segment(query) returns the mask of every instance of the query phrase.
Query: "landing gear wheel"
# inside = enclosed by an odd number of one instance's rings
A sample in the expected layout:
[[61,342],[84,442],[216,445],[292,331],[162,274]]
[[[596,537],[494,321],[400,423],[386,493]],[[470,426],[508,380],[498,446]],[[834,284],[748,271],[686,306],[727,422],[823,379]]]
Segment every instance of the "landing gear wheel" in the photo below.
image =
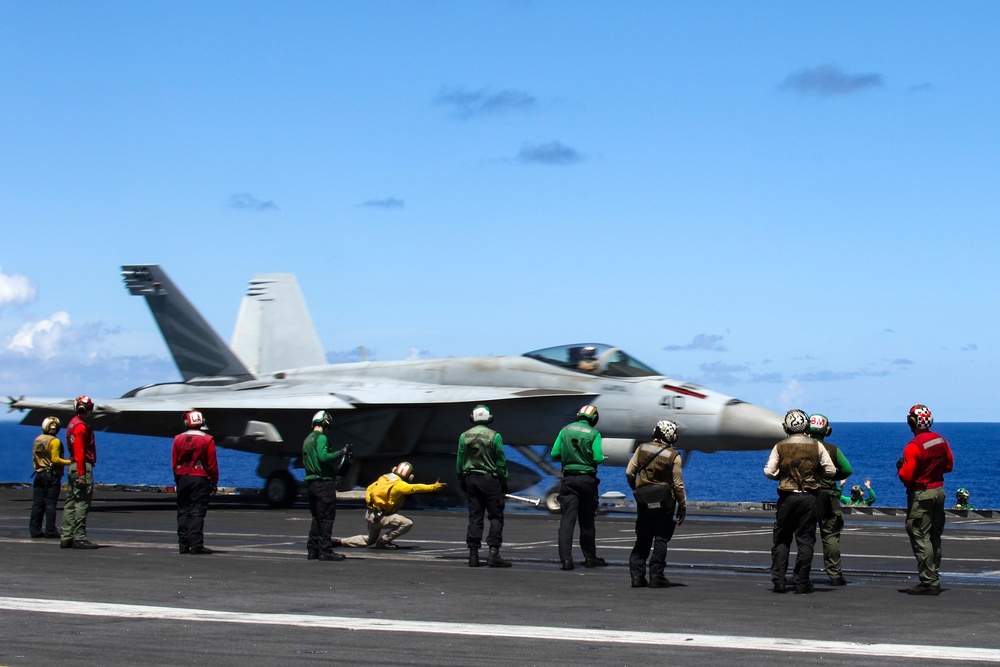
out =
[[271,473],[267,478],[264,487],[264,496],[269,505],[273,508],[287,508],[293,505],[298,496],[298,481],[286,470],[280,470]]

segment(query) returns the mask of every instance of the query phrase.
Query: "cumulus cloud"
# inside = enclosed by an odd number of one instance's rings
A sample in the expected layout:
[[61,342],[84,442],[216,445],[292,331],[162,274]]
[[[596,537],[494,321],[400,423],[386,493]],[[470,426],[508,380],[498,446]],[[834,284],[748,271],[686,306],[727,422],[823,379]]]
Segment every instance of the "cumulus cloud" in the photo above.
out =
[[450,88],[443,88],[434,99],[435,105],[448,108],[453,115],[464,120],[476,117],[504,115],[513,113],[534,111],[538,105],[536,97],[523,91],[512,89],[507,89],[496,92],[485,89],[472,90],[462,86]]
[[584,160],[584,156],[573,148],[556,141],[539,144],[523,144],[515,160],[524,164],[565,165],[575,164]]
[[417,347],[411,347],[409,355],[406,358],[406,360],[414,360],[429,359],[434,358],[433,354],[428,351],[421,349]]
[[785,80],[778,86],[779,90],[794,92],[804,95],[813,95],[821,97],[828,97],[840,95],[849,95],[870,89],[883,86],[882,76],[878,74],[847,74],[837,65],[827,64],[811,68],[806,68],[787,76]]
[[22,305],[34,301],[37,293],[37,287],[30,279],[23,275],[11,274],[13,275],[4,274],[0,268],[0,308],[10,304]]
[[798,406],[805,400],[806,393],[797,380],[793,379],[783,389],[779,397],[780,404],[786,409]]
[[961,348],[962,351],[974,351],[978,350],[978,346],[974,342],[969,344],[962,347]]
[[347,350],[342,350],[326,351],[326,357],[327,361],[332,364],[341,363],[349,363],[374,360],[377,354],[377,350],[364,348],[364,355],[362,349],[357,347]]
[[61,345],[70,325],[70,315],[64,311],[58,311],[48,318],[23,324],[20,329],[5,341],[4,350],[26,357],[33,357],[41,359],[51,359],[59,354]]
[[728,373],[743,372],[748,370],[747,365],[737,364],[727,364],[718,360],[718,362],[706,363],[700,364],[700,369],[705,372],[718,373]]
[[262,212],[264,211],[277,210],[278,206],[273,201],[267,200],[261,200],[248,193],[244,192],[235,194],[230,198],[230,206],[235,209]]
[[667,345],[662,349],[666,351],[687,351],[696,350],[719,351],[726,351],[726,348],[720,344],[724,336],[710,334],[706,334],[702,333],[697,335],[693,338],[692,342],[685,345]]
[[402,208],[405,206],[405,201],[394,197],[384,197],[386,198],[368,199],[360,205],[364,207],[388,209],[387,210]]
[[807,373],[797,376],[797,379],[804,382],[823,382],[852,380],[861,377],[884,377],[889,375],[889,371],[853,371],[839,372],[827,370],[821,370]]

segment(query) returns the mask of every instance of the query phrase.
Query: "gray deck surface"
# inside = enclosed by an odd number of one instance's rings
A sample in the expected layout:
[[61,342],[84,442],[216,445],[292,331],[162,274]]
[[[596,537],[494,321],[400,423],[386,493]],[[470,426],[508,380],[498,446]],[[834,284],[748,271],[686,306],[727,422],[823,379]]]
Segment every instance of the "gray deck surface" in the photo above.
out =
[[[849,515],[842,543],[847,588],[828,587],[818,553],[813,566],[814,594],[771,594],[769,575],[772,514],[759,511],[691,514],[669,545],[667,589],[630,589],[626,562],[633,538],[632,516],[606,513],[598,518],[598,551],[612,566],[563,572],[557,565],[556,535],[559,517],[540,512],[508,512],[503,555],[516,563],[511,569],[467,568],[464,510],[404,510],[416,523],[400,550],[340,549],[350,557],[344,562],[306,561],[307,507],[268,511],[250,499],[216,498],[206,521],[207,545],[220,552],[206,557],[177,554],[173,495],[99,491],[88,522],[90,538],[106,547],[95,551],[61,550],[56,540],[32,540],[27,533],[31,490],[0,489],[0,664],[161,665],[335,664],[512,665],[787,664],[801,665],[879,663],[885,665],[1000,662],[1000,519],[950,516],[944,540],[943,593],[937,597],[910,597],[899,591],[915,582],[915,565],[901,516]],[[338,511],[335,536],[363,532],[362,512],[356,505]]]

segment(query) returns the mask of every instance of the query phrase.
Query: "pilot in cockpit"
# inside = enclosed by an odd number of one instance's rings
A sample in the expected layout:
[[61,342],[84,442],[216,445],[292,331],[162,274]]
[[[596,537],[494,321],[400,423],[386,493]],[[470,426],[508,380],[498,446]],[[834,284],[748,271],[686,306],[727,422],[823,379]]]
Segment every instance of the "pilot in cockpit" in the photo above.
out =
[[588,346],[580,349],[580,357],[576,367],[578,370],[590,373],[596,373],[599,365],[596,353],[596,348],[592,346]]

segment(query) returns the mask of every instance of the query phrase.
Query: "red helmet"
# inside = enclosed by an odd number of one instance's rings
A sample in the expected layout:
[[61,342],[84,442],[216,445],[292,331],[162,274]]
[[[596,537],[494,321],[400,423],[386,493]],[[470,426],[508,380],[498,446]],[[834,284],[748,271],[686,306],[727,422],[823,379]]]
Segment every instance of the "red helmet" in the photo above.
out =
[[193,410],[186,413],[184,417],[184,424],[190,429],[202,429],[206,428],[206,423],[203,414],[199,411]]
[[75,398],[75,410],[77,413],[84,412],[91,412],[94,408],[94,401],[88,396],[82,395]]

